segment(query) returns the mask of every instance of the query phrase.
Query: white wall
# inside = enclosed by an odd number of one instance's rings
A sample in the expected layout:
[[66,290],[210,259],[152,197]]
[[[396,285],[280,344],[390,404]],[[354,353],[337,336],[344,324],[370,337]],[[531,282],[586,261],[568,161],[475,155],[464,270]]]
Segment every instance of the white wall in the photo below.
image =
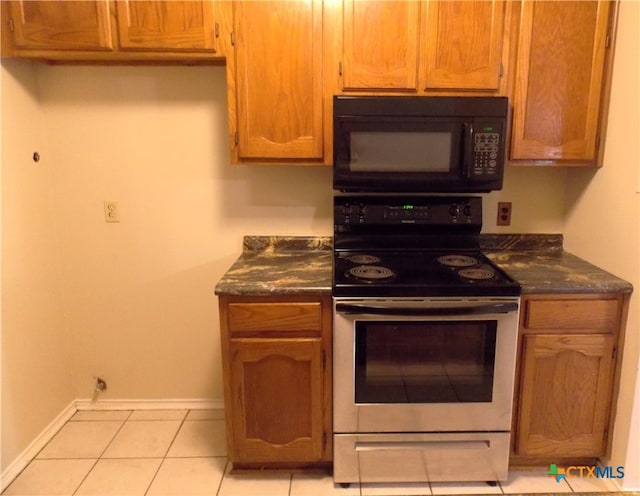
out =
[[[640,123],[640,59],[637,54],[640,43],[640,3],[633,1],[622,1],[620,7],[618,33],[615,56],[610,111],[603,169],[596,171],[573,171],[567,185],[567,211],[565,219],[565,247],[570,251],[631,282],[635,288],[630,307],[623,361],[623,366],[612,457],[612,464],[625,466],[624,489],[640,489],[640,467],[638,456],[640,449],[638,400],[639,390],[638,378],[640,284]],[[634,394],[636,398],[634,412]]]
[[[59,244],[54,222],[55,204],[52,186],[52,170],[55,166],[49,156],[44,123],[37,88],[36,70],[28,63],[3,61],[1,69],[2,129],[2,295],[1,377],[2,461],[0,470],[4,470],[74,398],[71,379],[71,358],[69,334],[65,322],[59,274]],[[36,164],[31,158],[35,150],[41,154],[42,160]]]

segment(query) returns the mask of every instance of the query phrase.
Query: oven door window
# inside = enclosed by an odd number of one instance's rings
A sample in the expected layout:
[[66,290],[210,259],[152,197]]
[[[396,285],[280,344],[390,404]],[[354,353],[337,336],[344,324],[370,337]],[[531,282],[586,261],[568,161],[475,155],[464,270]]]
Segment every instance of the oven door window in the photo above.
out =
[[439,403],[491,402],[494,382],[497,321],[468,321],[417,322],[409,321],[390,322],[356,321],[355,356],[355,403]]

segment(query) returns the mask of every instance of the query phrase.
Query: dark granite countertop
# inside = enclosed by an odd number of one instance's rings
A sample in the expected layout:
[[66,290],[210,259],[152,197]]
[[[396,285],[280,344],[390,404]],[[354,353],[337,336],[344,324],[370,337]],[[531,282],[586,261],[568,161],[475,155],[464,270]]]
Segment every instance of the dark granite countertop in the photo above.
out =
[[271,295],[331,293],[333,258],[331,237],[289,237],[245,236],[243,242],[243,253],[216,285],[215,290],[216,295]]
[[563,250],[550,251],[540,250],[507,250],[503,251],[484,251],[490,259],[521,284],[523,294],[535,293],[629,293],[633,290],[631,284]]
[[[321,293],[331,293],[333,256],[332,258],[332,237],[287,237],[245,236],[242,254],[216,285],[215,292],[219,295],[259,295]],[[563,250],[562,245],[562,235],[556,234],[492,235],[481,235],[481,246],[484,252],[499,266],[522,285],[523,294],[532,293],[628,293],[632,291],[631,284]]]

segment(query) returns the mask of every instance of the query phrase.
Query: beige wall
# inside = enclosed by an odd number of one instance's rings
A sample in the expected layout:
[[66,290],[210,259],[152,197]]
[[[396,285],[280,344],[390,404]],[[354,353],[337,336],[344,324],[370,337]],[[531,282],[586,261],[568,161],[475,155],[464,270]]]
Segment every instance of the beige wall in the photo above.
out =
[[[42,108],[51,144],[51,156],[56,165],[54,180],[59,215],[64,297],[69,310],[69,324],[73,338],[75,395],[89,397],[95,374],[104,377],[110,386],[103,398],[222,398],[216,301],[211,289],[240,252],[242,234],[331,234],[331,168],[321,167],[230,166],[228,156],[225,76],[223,67],[43,67],[38,68]],[[565,174],[563,170],[510,170],[501,198],[514,199],[514,230],[561,232]],[[121,212],[120,224],[104,224],[102,200],[118,200]],[[532,182],[545,192],[546,201],[540,204],[537,192],[529,190]],[[495,201],[489,197],[487,212],[495,224]]]
[[[7,119],[24,125],[3,129],[3,170],[3,239],[4,308],[15,293],[14,285],[38,288],[37,295],[22,295],[21,305],[33,304],[41,310],[13,320],[11,311],[3,312],[3,397],[3,458],[9,463],[72,398],[90,398],[97,374],[107,380],[108,389],[101,399],[222,399],[217,306],[212,287],[239,254],[243,234],[331,235],[331,169],[325,167],[229,166],[224,67],[58,67],[15,61],[5,63],[2,110]],[[565,171],[520,169],[507,172],[504,191],[486,196],[485,223],[487,231],[561,232]],[[514,201],[514,224],[509,228],[494,227],[497,200]],[[104,223],[103,200],[117,201],[122,215],[120,224]],[[16,208],[31,208],[21,222],[11,222]],[[29,157],[38,148],[44,159],[36,167]],[[30,422],[17,421],[31,410],[39,412]],[[42,403],[41,379],[46,369],[46,400]],[[539,203],[537,190],[545,191],[545,202]],[[17,160],[25,164],[21,170],[11,167]]]
[[[54,183],[59,215],[63,289],[73,341],[75,396],[83,399],[91,396],[94,375],[104,377],[109,388],[102,398],[132,399],[155,398],[222,398],[217,302],[212,290],[216,282],[240,253],[243,234],[327,234],[331,232],[330,168],[252,167],[230,167],[227,138],[226,84],[224,67],[43,67],[38,68],[42,110],[51,144],[51,156],[56,165]],[[122,215],[120,224],[105,224],[103,214],[103,200],[117,201]]]
[[622,378],[612,460],[617,465],[626,465],[625,482],[627,488],[640,488],[640,468],[638,462],[640,439],[638,435],[638,403],[636,399],[635,424],[633,431],[631,420],[634,393],[640,395],[637,384],[639,347],[640,257],[640,210],[639,206],[640,172],[640,74],[638,51],[640,44],[640,3],[633,1],[623,1],[620,6],[608,131],[603,169],[596,171],[574,171],[568,184],[566,197],[567,207],[564,232],[566,248],[580,256],[631,282],[636,287],[630,308],[623,362]]
[[[71,377],[71,360],[69,334],[65,324],[59,273],[59,246],[54,222],[55,204],[52,187],[52,174],[55,167],[49,156],[44,123],[37,90],[36,70],[27,63],[3,62],[0,76],[2,80],[2,287],[1,383],[2,409],[0,413],[2,421],[1,470],[6,468],[74,398]],[[35,164],[31,158],[35,150],[41,154],[42,160]]]

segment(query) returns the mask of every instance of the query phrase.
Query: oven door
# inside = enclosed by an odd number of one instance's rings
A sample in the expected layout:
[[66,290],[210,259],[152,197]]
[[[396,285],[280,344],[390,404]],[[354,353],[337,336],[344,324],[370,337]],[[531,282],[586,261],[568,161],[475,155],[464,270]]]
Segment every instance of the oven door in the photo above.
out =
[[510,298],[462,298],[400,299],[386,300],[371,298],[360,299],[346,298],[334,299],[334,432],[339,433],[505,431],[510,431],[518,321],[518,297]]

